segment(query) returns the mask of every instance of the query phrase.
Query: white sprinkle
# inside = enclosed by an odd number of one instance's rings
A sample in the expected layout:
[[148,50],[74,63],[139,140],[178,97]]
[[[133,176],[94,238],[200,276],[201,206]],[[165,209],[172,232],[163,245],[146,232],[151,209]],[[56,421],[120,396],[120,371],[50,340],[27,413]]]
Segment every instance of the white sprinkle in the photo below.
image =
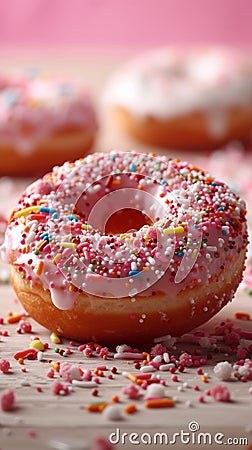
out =
[[155,265],[155,259],[150,256],[149,255],[147,259],[150,265]]
[[82,381],[74,379],[73,378],[72,383],[73,385],[84,388],[97,387],[97,383],[93,381]]
[[122,415],[120,407],[117,405],[111,405],[113,404],[106,406],[102,413],[102,414],[106,420],[115,421],[120,420],[122,419]]
[[49,441],[49,447],[55,450],[87,450],[89,447],[88,443],[82,440],[60,441],[56,441],[52,440],[54,441]]
[[145,398],[164,398],[165,396],[165,387],[161,384],[151,384],[147,386],[147,388]]
[[162,361],[162,356],[161,355],[157,355],[157,356],[153,358],[153,362],[158,363]]
[[163,358],[166,363],[169,363],[170,361],[170,357],[168,353],[169,352],[165,352],[163,355]]
[[129,360],[143,360],[144,358],[144,357],[142,353],[127,352],[124,352],[120,353],[115,353],[114,355],[114,359]]
[[164,371],[169,371],[169,369],[175,367],[175,364],[173,363],[167,363],[169,364],[164,364],[160,365],[159,370]]
[[148,373],[155,372],[156,370],[153,366],[149,366],[145,365],[147,366],[143,366],[140,368],[140,372],[144,373]]

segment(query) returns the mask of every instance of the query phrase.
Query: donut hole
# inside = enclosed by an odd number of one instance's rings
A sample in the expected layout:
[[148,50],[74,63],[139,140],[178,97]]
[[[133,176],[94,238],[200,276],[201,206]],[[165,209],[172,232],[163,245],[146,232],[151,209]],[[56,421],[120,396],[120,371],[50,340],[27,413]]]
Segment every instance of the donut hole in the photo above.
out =
[[110,234],[119,234],[141,229],[144,225],[148,225],[148,226],[152,225],[151,219],[145,214],[141,211],[136,209],[130,208],[124,208],[119,210],[118,210],[111,215],[108,219],[105,225],[105,233],[109,235]]

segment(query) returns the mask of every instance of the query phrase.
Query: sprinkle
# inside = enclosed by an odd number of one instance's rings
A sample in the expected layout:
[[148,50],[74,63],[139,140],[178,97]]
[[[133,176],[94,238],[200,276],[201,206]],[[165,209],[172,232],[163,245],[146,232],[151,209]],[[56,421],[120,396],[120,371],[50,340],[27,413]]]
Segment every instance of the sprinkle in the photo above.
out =
[[218,384],[211,389],[211,394],[213,398],[217,401],[224,402],[229,402],[230,400],[230,393],[227,387],[223,385],[219,384]]
[[61,340],[55,332],[53,332],[52,334],[51,332],[50,338],[51,342],[55,344],[60,344],[61,342]]
[[230,379],[231,378],[232,370],[232,365],[227,361],[223,361],[225,362],[221,362],[217,363],[213,370],[215,375],[221,380],[226,381]]
[[147,408],[159,408],[174,407],[175,404],[173,399],[171,398],[163,398],[159,399],[150,399],[144,402],[144,406]]
[[96,402],[89,404],[86,406],[86,410],[90,412],[102,412],[109,404],[109,403],[105,401],[100,401],[102,402]]
[[42,212],[48,214],[52,214],[57,211],[53,208],[45,207],[44,206],[39,208],[39,212]]
[[14,359],[19,360],[20,358],[22,359],[26,358],[31,359],[35,359],[37,358],[37,354],[38,350],[35,348],[30,348],[17,352],[13,355]]
[[82,381],[74,379],[72,380],[72,384],[78,387],[85,388],[97,387],[97,383],[93,381]]
[[241,312],[235,312],[235,314],[234,314],[236,319],[243,320],[251,320],[251,317],[249,313]]
[[165,387],[161,384],[150,384],[147,388],[147,390],[145,398],[147,399],[154,398],[156,399],[165,397]]
[[52,264],[57,265],[60,260],[62,256],[62,253],[60,253],[56,254],[56,255],[52,260]]
[[152,366],[144,365],[146,366],[142,366],[140,369],[141,373],[147,373],[154,372],[157,370]]
[[43,351],[45,350],[44,345],[39,339],[33,339],[31,343],[30,344],[30,348],[35,349],[39,351]]
[[32,206],[30,207],[25,208],[22,210],[18,211],[14,214],[14,218],[19,218],[32,212],[38,212],[40,208],[40,206]]
[[201,379],[204,383],[208,383],[208,380],[206,375],[202,375],[201,378]]
[[4,411],[11,411],[13,408],[15,400],[15,395],[13,390],[6,390],[1,393],[0,400],[1,409]]
[[118,405],[114,404],[109,404],[103,411],[103,415],[105,419],[105,420],[114,421],[121,420],[122,418],[121,409]]
[[2,371],[2,373],[7,374],[10,368],[10,364],[8,360],[4,359],[0,359],[0,371]]
[[42,274],[44,267],[44,263],[43,261],[39,261],[34,271],[36,275],[40,276]]
[[135,404],[131,404],[127,405],[124,409],[124,412],[127,414],[132,414],[136,412],[137,410],[137,408]]
[[114,355],[114,359],[127,360],[143,360],[144,358],[143,354],[141,353],[127,352],[124,352],[120,353],[115,353]]
[[25,313],[15,313],[11,314],[5,319],[4,320],[5,323],[10,324],[16,323],[20,321],[25,315]]

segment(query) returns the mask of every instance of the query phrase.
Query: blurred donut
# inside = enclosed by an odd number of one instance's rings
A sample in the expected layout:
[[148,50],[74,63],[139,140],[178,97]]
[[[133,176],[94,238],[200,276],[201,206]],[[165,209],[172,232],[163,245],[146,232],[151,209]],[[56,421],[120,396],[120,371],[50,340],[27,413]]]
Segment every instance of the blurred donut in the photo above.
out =
[[239,50],[216,47],[183,49],[166,47],[147,53],[128,63],[111,78],[105,90],[104,97],[104,102],[116,124],[127,133],[145,143],[158,146],[182,149],[208,149],[215,148],[230,141],[246,138],[252,130],[252,57]]
[[86,154],[93,144],[97,128],[97,121],[91,98],[86,88],[73,82],[42,75],[34,71],[30,75],[28,71],[23,74],[4,76],[0,77],[0,154],[1,160],[0,175],[7,175],[22,176],[38,174],[42,174],[50,169],[55,165],[60,164],[67,160],[73,160]]

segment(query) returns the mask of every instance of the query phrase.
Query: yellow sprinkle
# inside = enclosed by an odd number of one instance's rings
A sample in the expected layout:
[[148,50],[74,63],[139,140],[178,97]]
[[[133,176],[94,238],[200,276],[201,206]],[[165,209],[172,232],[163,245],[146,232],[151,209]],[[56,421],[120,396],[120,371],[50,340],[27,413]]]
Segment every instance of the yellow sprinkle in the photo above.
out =
[[179,227],[175,227],[174,230],[176,234],[179,234],[184,232],[184,228],[181,226],[177,226]]
[[68,248],[75,248],[76,250],[77,246],[75,243],[74,243],[62,242],[61,245],[61,247]]
[[191,255],[192,260],[197,254],[198,250],[199,249],[194,249]]
[[61,342],[61,340],[57,334],[53,332],[50,336],[50,339],[52,343],[56,344],[60,344]]
[[121,185],[121,181],[120,180],[116,180],[116,179],[112,181],[112,185]]
[[163,232],[166,236],[166,234],[170,234],[174,233],[174,228],[167,228],[163,230]]
[[52,260],[52,264],[57,265],[57,264],[61,258],[62,254],[63,253],[58,253]]
[[42,240],[35,246],[38,248],[40,248],[45,242],[49,242],[46,240]]
[[28,207],[15,213],[14,218],[18,218],[25,215],[29,214],[31,212],[38,212],[40,208],[40,206],[30,206],[32,207]]
[[38,339],[34,339],[30,344],[30,348],[34,348],[40,351],[44,351],[44,346],[42,342]]
[[54,369],[59,372],[60,366],[60,364],[54,361],[53,362],[52,360],[51,365],[53,368]]

